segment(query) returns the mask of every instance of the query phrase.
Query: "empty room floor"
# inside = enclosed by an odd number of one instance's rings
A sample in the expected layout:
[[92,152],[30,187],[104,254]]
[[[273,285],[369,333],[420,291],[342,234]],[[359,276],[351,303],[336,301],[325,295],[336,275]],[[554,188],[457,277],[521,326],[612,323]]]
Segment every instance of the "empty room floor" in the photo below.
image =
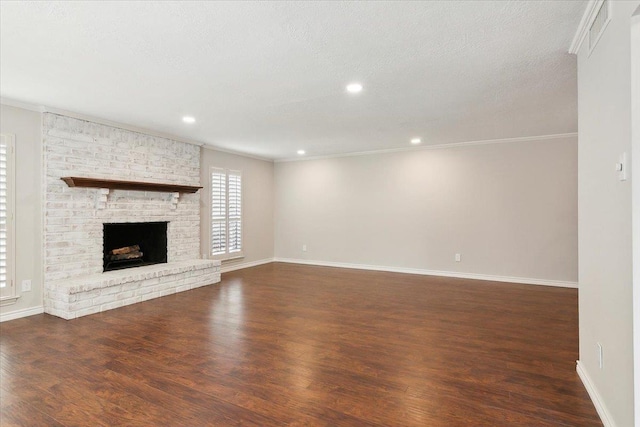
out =
[[274,263],[224,274],[221,283],[69,321],[44,314],[2,323],[0,333],[1,369],[0,424],[26,426],[288,426],[602,426],[574,367],[578,352],[577,290],[571,289]]

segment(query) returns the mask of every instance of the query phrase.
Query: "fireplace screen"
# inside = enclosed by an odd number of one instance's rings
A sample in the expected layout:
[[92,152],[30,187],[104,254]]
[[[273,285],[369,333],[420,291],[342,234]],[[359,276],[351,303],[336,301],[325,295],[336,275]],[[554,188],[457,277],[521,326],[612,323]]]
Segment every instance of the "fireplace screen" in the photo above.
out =
[[143,223],[103,223],[103,237],[104,258],[103,271],[115,270],[167,262],[167,222],[147,222]]

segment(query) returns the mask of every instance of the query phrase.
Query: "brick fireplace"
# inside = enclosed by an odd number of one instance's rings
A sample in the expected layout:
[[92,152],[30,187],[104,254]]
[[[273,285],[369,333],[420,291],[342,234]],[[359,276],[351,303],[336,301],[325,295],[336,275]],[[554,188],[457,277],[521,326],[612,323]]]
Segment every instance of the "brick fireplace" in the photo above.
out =
[[[78,317],[217,282],[220,278],[219,261],[199,259],[200,235],[199,194],[70,187],[60,178],[69,176],[195,186],[199,186],[200,150],[198,146],[45,112],[43,116],[44,196],[44,264],[45,312],[67,319]],[[141,222],[166,224],[166,262],[105,272],[104,224],[132,224]]]

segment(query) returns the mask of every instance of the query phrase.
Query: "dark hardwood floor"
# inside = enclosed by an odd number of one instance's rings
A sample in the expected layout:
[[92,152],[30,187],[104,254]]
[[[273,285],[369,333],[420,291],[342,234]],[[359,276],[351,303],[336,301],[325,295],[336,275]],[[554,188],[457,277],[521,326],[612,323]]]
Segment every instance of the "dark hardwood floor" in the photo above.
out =
[[281,264],[275,263],[222,275],[222,283],[70,321],[43,314],[0,324],[1,376],[1,422],[2,426],[285,426],[602,426],[576,373],[575,361],[578,357],[577,290],[559,288]]

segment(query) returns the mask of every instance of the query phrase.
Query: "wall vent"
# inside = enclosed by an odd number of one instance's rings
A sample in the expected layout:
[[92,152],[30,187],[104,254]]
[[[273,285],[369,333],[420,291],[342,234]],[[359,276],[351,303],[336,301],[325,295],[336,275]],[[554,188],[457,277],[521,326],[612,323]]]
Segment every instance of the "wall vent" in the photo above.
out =
[[589,28],[589,49],[591,53],[600,39],[605,30],[607,25],[611,19],[610,8],[610,0],[604,0],[601,4],[598,11]]

